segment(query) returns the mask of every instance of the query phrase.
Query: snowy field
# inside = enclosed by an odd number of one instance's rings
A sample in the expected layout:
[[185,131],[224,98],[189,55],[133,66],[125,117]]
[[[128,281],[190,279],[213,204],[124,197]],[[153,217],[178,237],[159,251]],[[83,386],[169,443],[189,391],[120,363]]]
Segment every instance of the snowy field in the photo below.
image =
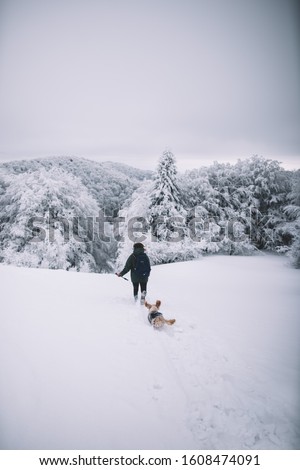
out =
[[1,300],[0,359],[0,449],[300,449],[300,416],[299,401],[300,379],[300,271],[289,267],[286,258],[263,255],[254,257],[206,257],[198,261],[159,266],[152,269],[148,292],[148,301],[162,300],[161,310],[167,318],[176,318],[176,325],[156,331],[148,324],[146,307],[133,304],[130,283],[111,275],[91,274],[0,266]]

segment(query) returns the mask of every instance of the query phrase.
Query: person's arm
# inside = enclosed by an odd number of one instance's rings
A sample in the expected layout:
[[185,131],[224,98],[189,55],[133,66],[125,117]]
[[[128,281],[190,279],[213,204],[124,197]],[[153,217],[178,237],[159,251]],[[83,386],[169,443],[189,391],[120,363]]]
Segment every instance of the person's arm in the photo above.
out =
[[132,269],[132,263],[133,255],[131,254],[127,260],[125,265],[122,271],[119,273],[118,274],[119,277],[122,277]]

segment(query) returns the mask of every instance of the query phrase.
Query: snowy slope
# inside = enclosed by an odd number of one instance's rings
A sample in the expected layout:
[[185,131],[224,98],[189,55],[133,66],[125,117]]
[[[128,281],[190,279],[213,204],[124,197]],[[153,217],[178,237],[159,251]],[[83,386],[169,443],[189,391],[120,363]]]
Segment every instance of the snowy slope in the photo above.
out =
[[300,448],[299,407],[300,272],[289,268],[284,258],[272,256],[242,257],[214,256],[197,261],[153,267],[147,299],[161,298],[164,316],[177,318],[176,324],[161,331],[154,331],[148,323],[146,308],[132,304],[130,283],[111,275],[91,274],[0,266],[1,303],[0,356],[0,449],[285,449]]

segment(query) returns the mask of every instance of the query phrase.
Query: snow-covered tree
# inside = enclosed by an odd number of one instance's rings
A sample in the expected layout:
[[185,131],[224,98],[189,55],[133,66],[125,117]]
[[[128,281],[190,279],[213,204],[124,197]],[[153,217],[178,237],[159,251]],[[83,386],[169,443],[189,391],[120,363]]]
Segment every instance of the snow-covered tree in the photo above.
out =
[[73,269],[87,271],[96,271],[97,267],[94,257],[91,253],[95,250],[94,223],[98,214],[98,208],[97,203],[78,179],[58,168],[47,171],[43,169],[12,176],[6,178],[7,187],[5,193],[0,196],[1,217],[0,254],[2,262],[21,266],[40,267],[58,269]]
[[9,175],[18,175],[43,169],[47,171],[55,169],[61,170],[79,179],[93,197],[97,202],[98,206],[111,213],[118,210],[145,178],[151,177],[152,172],[144,170],[137,169],[124,164],[113,162],[98,162],[76,157],[51,157],[47,158],[7,162],[0,164],[0,168],[3,168]]
[[177,182],[177,170],[174,155],[170,150],[165,150],[160,158],[154,181],[154,187],[150,196],[151,201],[149,209],[149,222],[151,226],[153,236],[158,241],[171,241],[177,234],[175,227],[180,227],[181,231],[186,235],[185,222],[186,213],[181,203],[179,190]]
[[283,225],[282,229],[290,245],[291,243],[290,254],[289,252],[293,264],[296,268],[300,268],[300,170],[299,170],[293,174],[292,190],[288,196],[290,204],[285,207],[285,213],[288,218],[287,222]]
[[189,238],[189,233],[186,224],[186,213],[181,202],[181,196],[177,181],[177,171],[174,156],[170,151],[165,151],[160,159],[154,181],[143,184],[133,195],[127,206],[120,214],[125,218],[122,234],[124,238],[123,242],[119,244],[118,264],[122,265],[132,249],[132,243],[139,241],[146,245],[147,252],[153,265],[193,259],[201,255],[201,246]]
[[[208,167],[186,173],[180,181],[186,209],[193,215],[195,208],[199,218],[203,217],[203,223],[210,224],[212,228],[211,232],[213,236],[207,245],[207,251],[216,250],[215,243],[219,250],[232,254],[249,253],[256,249],[275,249],[283,243],[281,227],[286,221],[286,217],[283,211],[290,185],[290,178],[287,172],[283,170],[278,162],[255,156],[243,161],[238,161],[235,165],[215,163]],[[219,233],[214,224],[220,227]]]

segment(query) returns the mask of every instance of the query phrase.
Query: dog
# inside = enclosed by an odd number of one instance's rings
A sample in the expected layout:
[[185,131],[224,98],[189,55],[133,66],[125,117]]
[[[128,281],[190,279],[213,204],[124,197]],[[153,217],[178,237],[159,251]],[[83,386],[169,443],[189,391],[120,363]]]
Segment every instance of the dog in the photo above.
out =
[[145,307],[149,310],[148,319],[149,323],[155,328],[160,328],[165,324],[172,325],[174,324],[176,320],[174,319],[169,320],[165,319],[162,313],[158,311],[159,308],[161,304],[161,300],[157,300],[155,304],[151,304],[146,301],[144,302]]

